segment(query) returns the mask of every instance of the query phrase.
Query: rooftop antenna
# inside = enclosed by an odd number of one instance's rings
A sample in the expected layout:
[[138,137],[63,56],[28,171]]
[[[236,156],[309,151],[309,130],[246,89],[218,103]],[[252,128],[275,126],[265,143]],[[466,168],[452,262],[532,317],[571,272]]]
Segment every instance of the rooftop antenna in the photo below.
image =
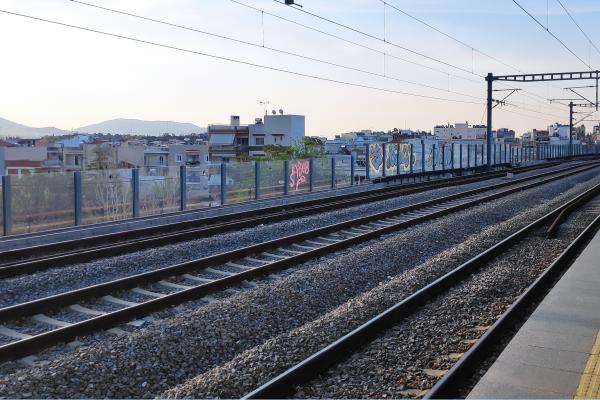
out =
[[267,106],[270,105],[270,101],[266,100],[262,100],[259,102],[264,109],[264,115],[267,115]]

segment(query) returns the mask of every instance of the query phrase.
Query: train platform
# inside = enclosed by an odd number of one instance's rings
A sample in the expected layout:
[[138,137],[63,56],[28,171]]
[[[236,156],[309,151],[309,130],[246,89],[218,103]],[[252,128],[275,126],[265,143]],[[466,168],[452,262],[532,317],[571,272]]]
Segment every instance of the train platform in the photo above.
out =
[[575,261],[516,334],[484,376],[469,394],[468,398],[600,398],[600,231]]

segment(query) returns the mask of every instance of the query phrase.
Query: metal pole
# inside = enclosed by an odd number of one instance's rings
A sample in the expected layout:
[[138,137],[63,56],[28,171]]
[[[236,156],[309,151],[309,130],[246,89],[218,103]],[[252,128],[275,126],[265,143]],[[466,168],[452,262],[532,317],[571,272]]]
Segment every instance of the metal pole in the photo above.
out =
[[400,145],[398,142],[396,145],[396,174],[399,175],[400,175]]
[[140,216],[140,188],[139,169],[135,168],[136,169],[132,169],[132,213],[134,219]]
[[494,165],[497,164],[497,144],[494,144],[493,147],[493,163]]
[[459,169],[462,170],[463,168],[463,145],[464,144],[460,143],[459,148]]
[[422,174],[424,174],[425,170],[425,144],[424,140],[421,140],[421,145],[422,151],[421,153],[422,157],[421,164],[422,170]]
[[186,166],[181,164],[180,169],[180,176],[179,174],[180,182],[180,210],[182,211],[186,210],[187,206],[187,175]]
[[336,185],[336,173],[335,169],[336,163],[335,157],[332,157],[331,160],[331,189],[334,189]]
[[226,201],[226,185],[227,187],[226,179],[227,171],[226,164],[222,162],[221,165],[220,176],[221,180],[220,189],[221,189],[220,194],[220,199],[221,205],[224,205]]
[[573,111],[574,103],[570,101],[569,105],[569,109],[570,113],[569,118],[569,149],[568,156],[572,158],[573,148]]
[[11,235],[12,229],[12,208],[11,181],[11,177],[5,174],[2,178],[2,189],[3,211],[3,233],[5,237]]
[[436,169],[436,145],[434,144],[432,144],[432,170],[435,171]]
[[255,198],[257,201],[260,197],[260,185],[261,169],[261,165],[259,161],[255,161],[254,167],[255,173]]
[[289,160],[284,160],[284,164],[283,179],[283,193],[284,195],[288,195],[288,191],[289,185],[288,186],[289,166]]
[[409,165],[410,170],[410,174],[413,174],[413,156],[414,158],[413,143],[409,144],[410,148],[410,158],[409,162],[410,166]]
[[455,147],[453,142],[451,145],[451,169],[454,170],[455,168]]
[[382,146],[382,176],[385,177],[386,175],[387,151],[387,147],[385,143],[383,143]]
[[370,178],[370,167],[369,163],[370,153],[370,147],[367,143],[365,153],[365,169],[366,167],[365,176],[366,180],[369,180]]
[[470,151],[471,145],[469,144],[467,144],[467,169],[471,168],[470,167]]
[[311,193],[314,189],[314,159],[310,158],[312,159],[309,159],[309,190]]
[[80,171],[75,171],[73,175],[74,181],[74,223],[76,227],[82,224],[82,204],[83,200],[82,191],[82,177]]
[[351,155],[350,158],[350,164],[351,162],[350,168],[351,182],[351,186],[354,185],[355,166],[355,159],[354,155]]
[[486,133],[487,154],[488,160],[487,165],[489,169],[491,166],[491,148],[493,140],[492,129],[492,106],[493,98],[492,100],[493,90],[493,74],[489,72],[486,78],[487,84],[487,135]]
[[443,172],[446,168],[445,167],[445,144],[442,144],[441,152],[442,158],[442,170]]

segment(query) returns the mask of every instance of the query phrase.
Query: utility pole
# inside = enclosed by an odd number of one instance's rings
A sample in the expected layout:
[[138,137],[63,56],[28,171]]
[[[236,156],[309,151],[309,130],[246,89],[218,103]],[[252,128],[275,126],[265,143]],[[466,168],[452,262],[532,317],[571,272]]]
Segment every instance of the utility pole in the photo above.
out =
[[488,73],[486,78],[487,84],[487,130],[486,134],[487,156],[487,168],[490,169],[492,164],[491,156],[492,150],[492,144],[493,140],[492,131],[492,120],[493,86],[493,82],[494,78],[492,73]]

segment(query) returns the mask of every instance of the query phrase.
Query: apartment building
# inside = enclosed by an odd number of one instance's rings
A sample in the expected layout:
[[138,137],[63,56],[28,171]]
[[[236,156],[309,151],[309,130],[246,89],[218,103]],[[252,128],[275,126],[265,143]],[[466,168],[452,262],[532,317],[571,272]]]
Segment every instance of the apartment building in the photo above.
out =
[[208,126],[210,160],[216,162],[239,161],[247,157],[257,157],[264,156],[264,146],[269,145],[288,147],[303,140],[305,133],[305,117],[301,115],[286,115],[280,110],[280,114],[266,115],[262,118],[256,118],[254,124],[246,125],[241,125],[239,116],[231,116],[229,125],[219,124]]
[[439,125],[434,127],[434,134],[438,139],[443,140],[461,139],[466,140],[486,139],[487,127],[484,125],[476,125],[470,126],[467,121],[464,123],[457,123],[453,125]]

